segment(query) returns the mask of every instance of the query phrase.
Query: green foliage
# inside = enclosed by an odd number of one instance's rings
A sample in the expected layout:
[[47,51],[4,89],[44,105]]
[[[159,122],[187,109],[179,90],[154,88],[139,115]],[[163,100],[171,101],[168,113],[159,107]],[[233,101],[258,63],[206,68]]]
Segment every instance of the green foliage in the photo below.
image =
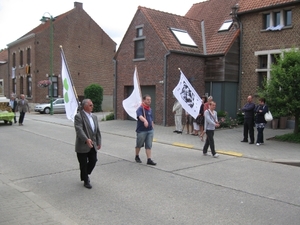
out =
[[240,109],[239,110],[237,113],[237,116],[236,121],[237,119],[237,124],[242,125],[240,124],[244,124],[244,115]]
[[296,134],[292,133],[288,134],[286,134],[278,136],[275,136],[274,139],[280,141],[287,142],[300,143],[300,133]]
[[[114,113],[109,113],[111,114],[106,115],[105,120],[114,120]],[[102,120],[104,120],[103,118]]]
[[95,112],[99,112],[102,111],[103,92],[103,88],[100,85],[96,84],[92,84],[85,88],[84,93],[84,98],[87,98],[92,100],[94,107],[93,111]]
[[238,124],[237,119],[234,119],[228,116],[228,113],[224,111],[219,111],[218,114],[218,120],[220,124],[220,127],[218,128],[230,128],[237,127]]
[[299,132],[298,123],[299,125],[300,107],[300,51],[293,49],[288,52],[284,52],[283,56],[278,58],[276,64],[272,64],[271,69],[271,78],[264,83],[263,89],[259,90],[260,97],[266,98],[266,102],[274,118],[278,118],[282,116],[295,116],[295,127],[294,132],[295,134]]

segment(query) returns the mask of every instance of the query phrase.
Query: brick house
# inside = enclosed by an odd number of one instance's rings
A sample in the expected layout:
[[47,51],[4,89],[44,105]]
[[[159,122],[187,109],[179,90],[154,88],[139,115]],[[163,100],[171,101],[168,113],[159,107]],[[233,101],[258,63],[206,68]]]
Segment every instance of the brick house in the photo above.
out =
[[[7,87],[7,85],[5,85],[8,81],[7,72],[8,74],[8,68],[7,64],[8,60],[8,50],[6,49],[0,51],[0,97],[2,97],[6,95],[4,94],[8,92]],[[9,99],[9,96],[8,97]]]
[[[96,83],[102,86],[104,90],[103,110],[112,110],[113,106],[113,93],[114,85],[113,81],[114,71],[113,57],[116,49],[116,44],[83,9],[83,4],[75,1],[73,9],[54,18],[53,25],[53,69],[52,84],[54,89],[53,93],[53,97],[63,97],[61,77],[61,58],[59,45],[62,46],[65,54],[70,72],[79,98],[83,98],[83,93],[85,88],[92,83]],[[41,24],[20,38],[8,45],[8,75],[9,81],[5,84],[9,87],[5,89],[7,97],[12,91],[18,95],[24,93],[31,104],[38,103],[49,102],[50,88],[39,88],[37,85],[38,81],[50,79],[50,27],[51,20],[47,20],[44,24]]]
[[242,27],[242,34],[241,67],[242,71],[241,80],[241,105],[245,104],[248,95],[256,95],[258,87],[261,87],[264,78],[270,78],[270,68],[271,64],[276,62],[276,56],[280,54],[284,51],[294,47],[299,48],[300,42],[300,2],[296,0],[266,0],[262,1],[258,0],[253,0],[249,1],[245,0],[240,0],[237,16],[241,23]]
[[232,114],[236,114],[237,104],[237,97],[239,78],[239,31],[233,22],[230,14],[231,8],[239,1],[235,0],[211,0],[193,5],[184,17],[143,7],[139,7],[125,35],[115,56],[116,70],[115,89],[115,114],[117,119],[129,119],[122,107],[122,101],[129,96],[132,90],[134,66],[137,66],[142,94],[151,94],[155,123],[167,126],[175,125],[172,110],[174,99],[172,91],[179,81],[180,73],[177,68],[180,68],[189,80],[199,95],[213,95],[217,103],[217,110],[225,110]]

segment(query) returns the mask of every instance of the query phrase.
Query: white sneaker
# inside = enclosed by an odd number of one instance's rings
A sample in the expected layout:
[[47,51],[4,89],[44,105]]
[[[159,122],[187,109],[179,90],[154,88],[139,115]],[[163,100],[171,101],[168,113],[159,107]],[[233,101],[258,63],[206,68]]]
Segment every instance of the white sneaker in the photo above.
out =
[[257,146],[261,145],[259,144],[261,143],[256,143]]
[[214,158],[218,158],[219,156],[219,154],[215,153],[217,154],[213,155]]

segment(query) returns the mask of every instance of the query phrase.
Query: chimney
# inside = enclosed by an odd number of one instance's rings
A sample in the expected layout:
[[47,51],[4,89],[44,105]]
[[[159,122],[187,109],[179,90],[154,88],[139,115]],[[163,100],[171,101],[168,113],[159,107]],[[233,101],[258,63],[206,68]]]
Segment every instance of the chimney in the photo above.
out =
[[74,2],[74,8],[78,8],[82,9],[84,7],[82,5],[84,4],[79,2]]

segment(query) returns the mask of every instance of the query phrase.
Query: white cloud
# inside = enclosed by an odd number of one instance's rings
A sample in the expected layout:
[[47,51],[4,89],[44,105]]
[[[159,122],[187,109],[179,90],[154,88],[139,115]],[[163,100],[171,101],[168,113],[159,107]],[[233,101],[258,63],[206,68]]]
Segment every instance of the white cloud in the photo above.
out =
[[[104,31],[118,44],[120,43],[125,33],[139,6],[143,6],[161,11],[167,12],[180,15],[184,15],[194,3],[200,2],[201,0],[196,1],[190,0],[181,1],[167,0],[132,0],[128,1],[120,0],[103,1],[93,0],[78,0],[83,3],[83,8]],[[0,49],[5,48],[6,45],[16,40],[40,24],[40,20],[44,13],[49,12],[52,16],[56,16],[71,10],[74,6],[74,0],[54,0],[50,1],[32,0],[0,0],[0,26],[2,31],[0,38]]]

